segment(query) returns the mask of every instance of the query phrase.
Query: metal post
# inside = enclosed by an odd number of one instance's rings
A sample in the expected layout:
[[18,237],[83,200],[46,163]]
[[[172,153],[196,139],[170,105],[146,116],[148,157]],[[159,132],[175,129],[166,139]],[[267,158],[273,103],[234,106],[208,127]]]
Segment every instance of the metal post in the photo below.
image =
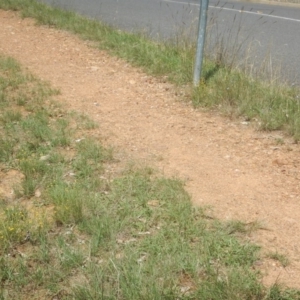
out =
[[207,20],[207,16],[208,6],[209,0],[201,0],[200,10],[199,15],[199,21],[198,36],[196,54],[195,64],[194,73],[194,78],[193,80],[194,86],[198,86],[200,81],[200,77],[202,68],[203,56],[204,50],[205,36]]

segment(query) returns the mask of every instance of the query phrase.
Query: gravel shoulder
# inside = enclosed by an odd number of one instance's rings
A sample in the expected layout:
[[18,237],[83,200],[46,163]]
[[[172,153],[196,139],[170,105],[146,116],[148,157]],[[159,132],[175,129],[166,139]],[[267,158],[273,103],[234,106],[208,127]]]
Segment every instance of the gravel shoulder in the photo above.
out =
[[264,284],[282,283],[292,287],[300,288],[300,238],[300,211],[299,207],[300,195],[300,147],[280,132],[260,132],[241,120],[230,120],[221,116],[217,113],[191,109],[190,105],[181,100],[185,96],[170,84],[150,76],[120,60],[94,48],[88,43],[68,33],[34,25],[34,21],[29,19],[20,19],[16,13],[0,11],[0,52],[15,58],[37,76],[61,91],[59,99],[66,108],[84,113],[99,124],[99,132],[105,142],[115,147],[119,155],[151,165],[169,176],[176,176],[186,181],[186,187],[192,196],[193,204],[209,206],[209,215],[225,220],[238,219],[247,223],[259,221],[263,228],[248,236],[249,240],[257,243],[263,247],[263,253],[276,252],[286,255],[292,263],[284,269],[277,261],[265,258],[257,267],[264,273]]

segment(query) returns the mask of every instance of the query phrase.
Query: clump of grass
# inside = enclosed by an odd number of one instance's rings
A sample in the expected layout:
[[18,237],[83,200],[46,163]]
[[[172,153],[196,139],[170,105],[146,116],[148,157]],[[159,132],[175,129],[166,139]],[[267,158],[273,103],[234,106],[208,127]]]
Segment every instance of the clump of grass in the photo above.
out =
[[0,239],[2,240],[6,240],[10,242],[21,242],[25,237],[25,229],[27,228],[28,218],[27,211],[23,209],[21,209],[17,207],[11,207],[4,210],[4,215],[2,216],[3,220],[2,226],[0,228]]
[[248,235],[258,230],[263,228],[261,224],[257,221],[255,221],[247,223],[237,220],[230,220],[230,221],[219,224],[217,225],[219,226],[225,230],[228,234],[237,234]]
[[278,284],[274,284],[270,289],[266,297],[266,299],[272,299],[277,300],[275,299],[282,300],[299,300],[300,298],[300,292],[296,290],[291,289],[287,289],[283,290],[281,286]]
[[287,255],[281,254],[276,251],[277,252],[271,252],[267,254],[267,258],[268,257],[279,262],[280,262],[280,263],[283,267],[287,267],[289,264],[290,263],[288,258],[285,256]]
[[88,116],[83,114],[81,114],[79,115],[75,113],[74,116],[75,119],[78,120],[78,126],[83,129],[86,130],[90,130],[94,129],[99,128],[99,125],[93,120]]

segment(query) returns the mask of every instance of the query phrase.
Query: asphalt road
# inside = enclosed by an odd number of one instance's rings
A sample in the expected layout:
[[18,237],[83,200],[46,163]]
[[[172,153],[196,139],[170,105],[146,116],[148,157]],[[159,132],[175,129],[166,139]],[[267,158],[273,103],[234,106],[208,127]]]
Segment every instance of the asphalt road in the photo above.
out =
[[[245,61],[245,51],[249,60],[258,70],[262,65],[267,67],[272,74],[277,74],[277,69],[281,68],[280,75],[282,80],[288,79],[290,84],[300,85],[300,5],[274,5],[258,3],[216,0],[209,0],[209,24],[208,28],[209,32],[207,40],[208,49],[214,49],[216,44],[222,44],[223,51],[228,54],[234,53],[242,45],[238,55],[241,62]],[[195,40],[200,0],[75,0],[40,0],[40,1],[95,18],[119,28],[132,31],[145,31],[153,38],[168,38],[185,35]]]

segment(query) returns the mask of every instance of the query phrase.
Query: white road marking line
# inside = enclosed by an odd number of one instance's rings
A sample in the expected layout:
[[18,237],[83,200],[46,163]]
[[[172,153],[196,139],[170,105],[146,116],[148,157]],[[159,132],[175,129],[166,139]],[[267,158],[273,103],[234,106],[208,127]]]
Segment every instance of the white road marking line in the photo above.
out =
[[[291,21],[296,22],[300,22],[300,19],[296,19],[284,17],[267,14],[266,14],[259,12],[246,11],[242,10],[235,9],[223,7],[213,6],[209,6],[209,8],[216,9],[232,11],[234,11],[247,14],[252,14],[260,16],[271,17],[269,18],[274,18]],[[162,2],[166,2],[182,4],[189,5],[200,6],[199,4],[195,3],[188,3],[179,1],[167,0],[162,0]]]

